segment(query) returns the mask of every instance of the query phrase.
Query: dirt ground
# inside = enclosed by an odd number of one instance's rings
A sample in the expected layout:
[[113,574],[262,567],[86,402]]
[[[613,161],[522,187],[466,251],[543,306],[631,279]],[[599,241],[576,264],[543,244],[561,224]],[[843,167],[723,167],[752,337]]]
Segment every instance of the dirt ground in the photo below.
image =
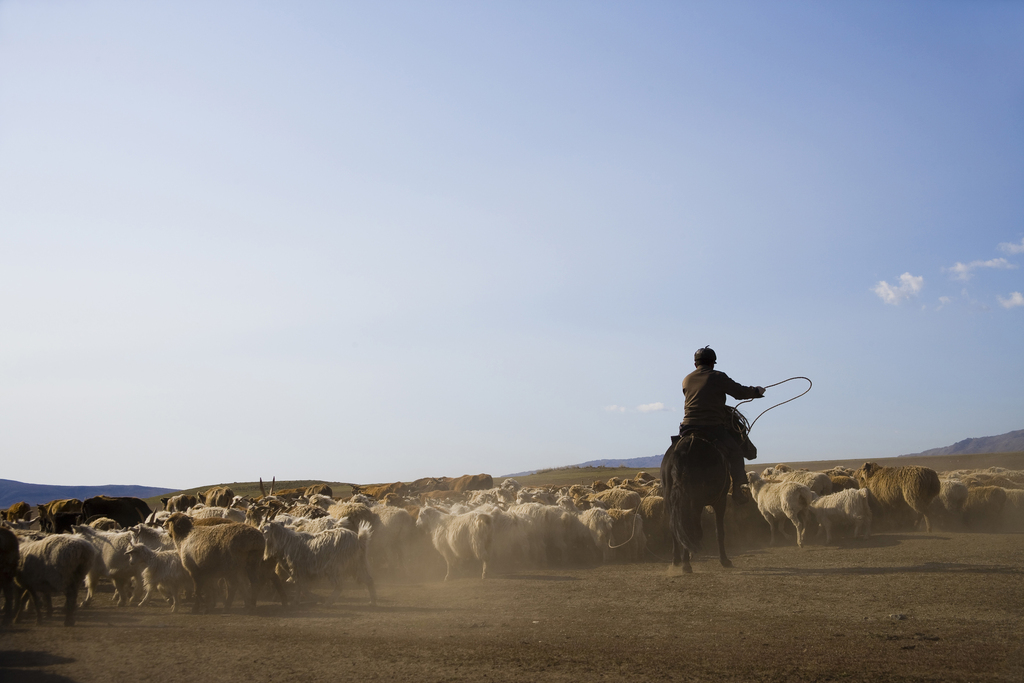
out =
[[714,557],[699,558],[692,575],[679,575],[658,562],[498,574],[484,581],[469,576],[452,581],[378,582],[379,604],[370,608],[362,588],[352,582],[333,606],[309,604],[285,608],[274,602],[261,602],[256,616],[246,616],[240,606],[210,615],[174,614],[162,604],[125,608],[110,607],[109,592],[78,613],[78,626],[64,629],[59,613],[39,627],[31,617],[0,633],[0,681],[81,682],[220,680],[245,681],[578,681],[601,680],[761,681],[1024,681],[1024,534],[897,533],[833,545],[785,546],[733,554],[734,569],[722,569]]

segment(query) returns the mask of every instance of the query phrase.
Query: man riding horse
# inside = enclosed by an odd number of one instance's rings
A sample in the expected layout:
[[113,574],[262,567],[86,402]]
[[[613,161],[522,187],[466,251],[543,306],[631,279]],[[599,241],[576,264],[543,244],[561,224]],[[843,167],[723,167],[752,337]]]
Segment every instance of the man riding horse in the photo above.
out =
[[740,385],[722,372],[714,370],[717,358],[715,353],[709,346],[696,350],[694,356],[695,370],[683,378],[682,387],[685,398],[684,419],[680,426],[680,436],[691,433],[711,441],[725,457],[732,481],[733,502],[739,504],[747,501],[747,495],[740,487],[747,483],[744,458],[754,459],[756,451],[748,441],[744,445],[740,440],[740,433],[731,426],[731,414],[726,405],[726,395],[739,400],[764,397],[765,390],[762,386],[752,387]]

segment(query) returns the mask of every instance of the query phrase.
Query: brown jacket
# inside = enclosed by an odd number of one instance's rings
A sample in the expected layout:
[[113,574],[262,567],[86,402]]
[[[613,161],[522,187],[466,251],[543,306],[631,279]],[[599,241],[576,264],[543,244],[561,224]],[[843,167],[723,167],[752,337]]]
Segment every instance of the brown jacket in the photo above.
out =
[[685,401],[683,425],[721,425],[727,423],[727,415],[725,411],[726,395],[741,400],[761,397],[761,393],[754,387],[740,385],[722,372],[714,370],[712,366],[702,365],[684,378],[682,385]]

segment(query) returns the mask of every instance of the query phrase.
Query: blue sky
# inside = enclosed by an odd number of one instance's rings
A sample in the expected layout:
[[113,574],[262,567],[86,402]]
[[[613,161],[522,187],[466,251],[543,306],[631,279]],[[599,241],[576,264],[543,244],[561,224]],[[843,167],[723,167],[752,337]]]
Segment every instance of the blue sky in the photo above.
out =
[[[483,472],[507,472],[663,452],[683,415],[680,383],[698,346],[715,347],[723,370],[742,384],[765,385],[802,374],[815,382],[808,396],[766,414],[751,433],[764,462],[885,457],[1024,428],[1024,6],[1011,2],[654,3],[157,3],[0,1],[0,478],[55,484],[131,483],[177,487],[274,477],[370,482]],[[793,381],[744,409],[750,416],[803,390]]]

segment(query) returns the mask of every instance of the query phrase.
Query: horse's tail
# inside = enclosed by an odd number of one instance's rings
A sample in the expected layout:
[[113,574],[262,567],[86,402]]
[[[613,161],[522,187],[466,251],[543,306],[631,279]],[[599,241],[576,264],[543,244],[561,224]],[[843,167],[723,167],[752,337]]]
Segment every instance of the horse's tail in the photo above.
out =
[[[698,554],[703,550],[701,520],[702,506],[695,510],[695,506],[691,496],[685,494],[681,487],[686,486],[686,478],[678,476],[678,472],[673,472],[671,484],[667,491],[670,525],[670,529],[677,543],[692,554]],[[674,470],[675,466],[679,466],[686,453],[694,445],[695,437],[690,435],[679,440],[672,455],[673,461],[670,465],[670,469]]]

